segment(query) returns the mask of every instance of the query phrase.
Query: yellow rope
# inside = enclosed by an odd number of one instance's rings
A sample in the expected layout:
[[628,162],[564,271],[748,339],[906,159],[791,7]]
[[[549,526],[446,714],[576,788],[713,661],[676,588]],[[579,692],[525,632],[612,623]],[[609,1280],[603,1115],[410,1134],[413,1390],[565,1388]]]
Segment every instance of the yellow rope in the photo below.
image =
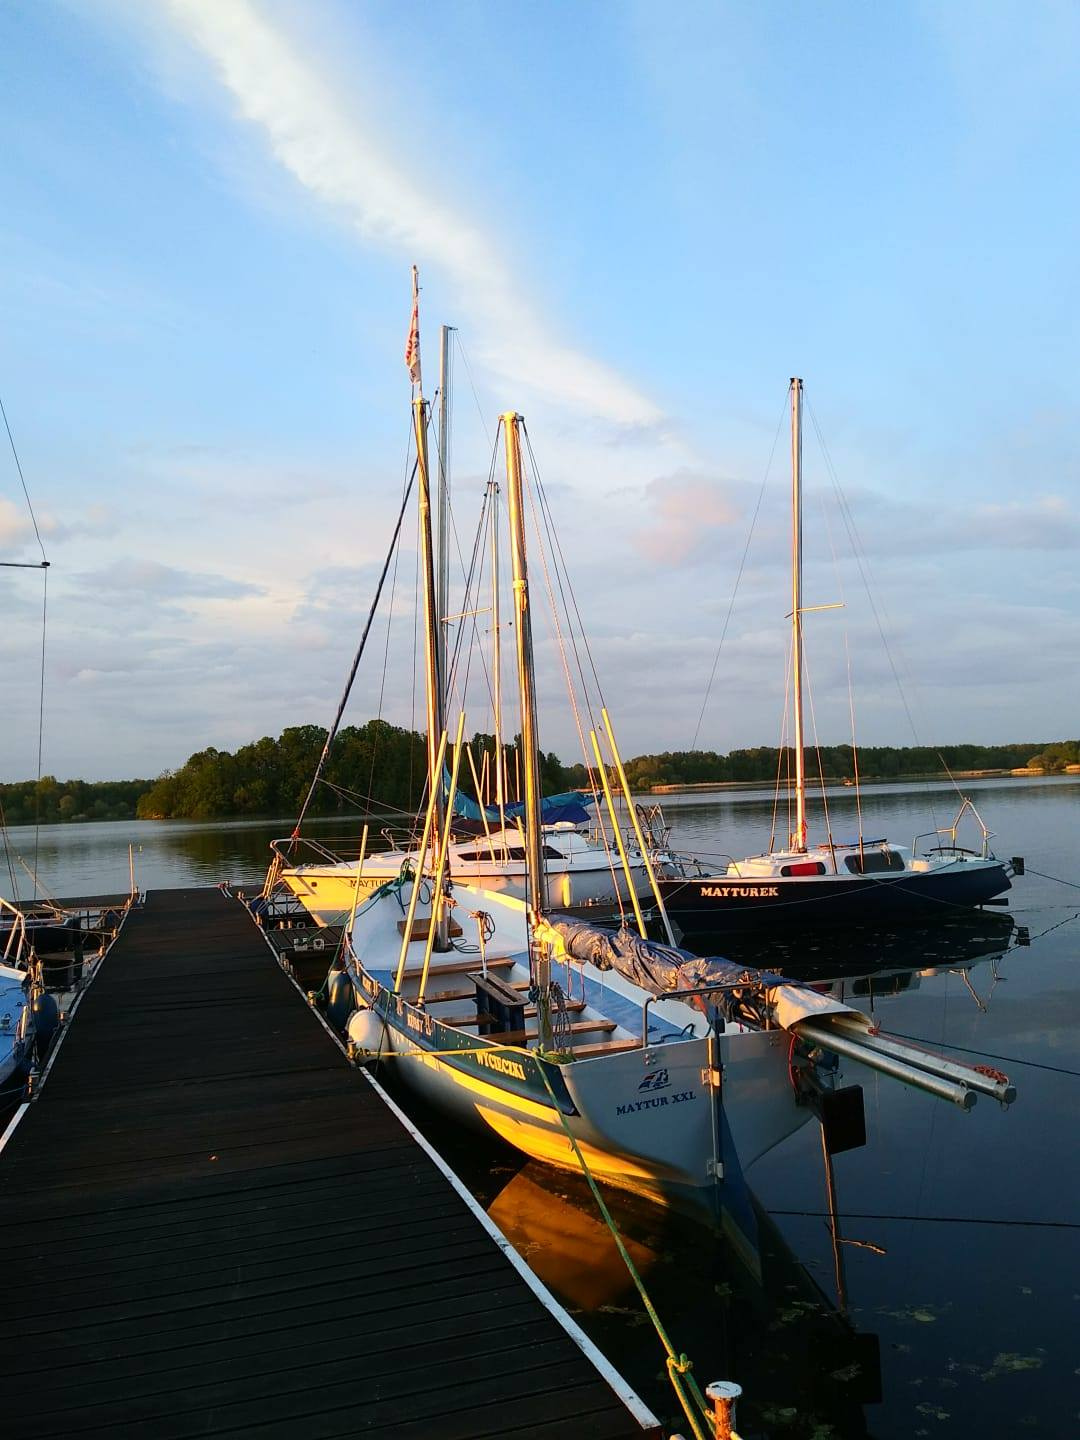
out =
[[[380,1051],[380,1058],[424,1058],[463,1057],[480,1053],[504,1052],[523,1055],[535,1061],[557,1117],[564,1130],[598,1207],[665,1350],[667,1373],[695,1440],[709,1440],[713,1418],[692,1372],[692,1361],[683,1353],[677,1353],[667,1333],[594,1178],[558,1104],[540,1056],[524,1047],[508,1045],[489,1045],[442,1051],[415,1049],[407,1051]],[[702,1429],[702,1419],[709,1428]],[[739,1440],[733,1432],[732,1440]]]

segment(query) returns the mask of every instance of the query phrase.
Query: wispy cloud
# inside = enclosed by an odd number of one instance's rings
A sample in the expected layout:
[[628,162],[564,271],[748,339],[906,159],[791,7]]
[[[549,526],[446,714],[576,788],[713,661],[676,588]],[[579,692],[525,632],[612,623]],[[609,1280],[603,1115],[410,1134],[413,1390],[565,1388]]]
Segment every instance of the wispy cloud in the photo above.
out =
[[252,0],[169,0],[169,9],[185,35],[209,58],[244,119],[261,129],[275,158],[312,194],[344,215],[363,239],[445,268],[474,327],[477,359],[492,373],[567,407],[622,427],[657,428],[665,422],[659,407],[610,367],[557,339],[533,307],[521,298],[521,285],[506,264],[495,239],[452,208],[433,199],[400,170],[310,57],[306,59]]
[[79,577],[83,585],[107,595],[123,594],[169,600],[182,599],[235,599],[261,594],[259,587],[219,575],[183,570],[150,560],[120,561],[98,571],[86,573]]
[[674,474],[656,479],[647,486],[645,497],[650,512],[647,527],[634,535],[635,546],[648,558],[658,563],[681,565],[705,558],[709,553],[719,532],[731,528],[741,513],[724,482],[703,474],[682,470]]

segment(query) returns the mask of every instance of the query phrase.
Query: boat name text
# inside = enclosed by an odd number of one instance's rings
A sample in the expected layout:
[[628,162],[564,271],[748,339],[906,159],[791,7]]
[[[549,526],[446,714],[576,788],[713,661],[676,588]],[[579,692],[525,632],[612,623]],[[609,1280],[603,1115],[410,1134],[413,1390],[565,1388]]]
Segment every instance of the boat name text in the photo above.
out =
[[779,892],[779,887],[775,885],[751,886],[708,886],[702,885],[700,893],[703,898],[778,898]]
[[659,1108],[694,1100],[696,1092],[692,1091],[678,1092],[670,1096],[656,1096],[616,1106],[616,1116],[629,1115],[647,1109]]
[[478,1063],[482,1066],[522,1081],[526,1079],[524,1068],[520,1062],[505,1057],[485,1050],[479,1050],[475,1057]]

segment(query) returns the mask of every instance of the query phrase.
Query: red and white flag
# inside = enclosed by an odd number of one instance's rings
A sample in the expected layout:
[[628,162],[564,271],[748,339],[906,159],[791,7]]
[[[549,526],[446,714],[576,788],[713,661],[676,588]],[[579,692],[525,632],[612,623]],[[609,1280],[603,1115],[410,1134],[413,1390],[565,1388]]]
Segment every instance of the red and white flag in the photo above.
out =
[[421,382],[421,363],[420,359],[418,274],[417,267],[412,266],[413,300],[410,325],[405,350],[405,360],[412,382],[419,386]]

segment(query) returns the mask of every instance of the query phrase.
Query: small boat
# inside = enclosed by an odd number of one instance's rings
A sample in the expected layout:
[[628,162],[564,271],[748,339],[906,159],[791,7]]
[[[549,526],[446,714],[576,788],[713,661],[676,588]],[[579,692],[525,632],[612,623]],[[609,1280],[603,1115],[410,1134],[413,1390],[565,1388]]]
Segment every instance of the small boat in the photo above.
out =
[[[348,1035],[355,1057],[376,1060],[438,1108],[464,1123],[489,1128],[530,1158],[575,1171],[586,1165],[596,1179],[698,1213],[719,1214],[753,1260],[754,1219],[742,1172],[816,1114],[826,1127],[826,1152],[864,1143],[861,1089],[840,1085],[835,1055],[842,1054],[968,1108],[980,1090],[1007,1102],[1016,1094],[1010,1085],[872,1033],[865,1017],[841,1001],[764,972],[657,944],[625,929],[616,933],[553,913],[547,908],[522,480],[520,415],[502,415],[511,529],[525,824],[527,899],[464,884],[447,871],[448,844],[438,782],[448,747],[434,665],[428,668],[430,714],[441,741],[430,761],[430,799],[419,856],[433,859],[402,873],[359,904],[323,990],[329,1020]],[[430,555],[430,529],[421,497],[421,546]],[[461,757],[462,716],[454,749],[453,789]],[[433,600],[426,597],[426,627],[432,631]],[[423,396],[414,399],[420,426]]]
[[30,999],[27,988],[29,977],[26,971],[0,962],[0,1104],[20,1092],[32,1062],[34,1041]]
[[[355,906],[381,886],[396,879],[404,867],[416,867],[421,859],[415,847],[379,852],[361,860],[347,861],[330,856],[309,864],[297,863],[289,841],[273,842],[282,863],[276,877],[320,926],[335,926],[347,921]],[[629,899],[629,884],[608,850],[572,821],[562,821],[542,826],[548,904],[563,910],[591,907],[609,909],[616,892],[624,902]],[[526,855],[522,831],[508,826],[450,842],[448,867],[459,883],[524,900],[526,892]],[[648,894],[648,879],[644,861],[637,854],[631,860],[634,889],[639,898]]]
[[[795,820],[787,846],[743,859],[731,859],[721,871],[706,867],[691,856],[667,856],[659,886],[667,912],[684,934],[715,935],[730,930],[754,930],[788,925],[813,926],[889,924],[907,918],[954,915],[958,908],[980,906],[996,900],[1011,888],[1010,873],[1022,873],[1022,862],[1004,863],[989,850],[990,834],[969,798],[964,800],[951,826],[917,837],[909,848],[882,838],[808,843],[806,760],[803,714],[802,482],[802,379],[793,378],[790,386],[792,453],[792,675]],[[982,835],[978,851],[958,844],[959,828],[967,815]]]
[[0,1106],[19,1098],[34,1060],[37,1036],[33,1005],[33,979],[29,962],[33,958],[28,944],[25,918],[17,907],[0,897],[0,917],[6,926],[0,953]]

